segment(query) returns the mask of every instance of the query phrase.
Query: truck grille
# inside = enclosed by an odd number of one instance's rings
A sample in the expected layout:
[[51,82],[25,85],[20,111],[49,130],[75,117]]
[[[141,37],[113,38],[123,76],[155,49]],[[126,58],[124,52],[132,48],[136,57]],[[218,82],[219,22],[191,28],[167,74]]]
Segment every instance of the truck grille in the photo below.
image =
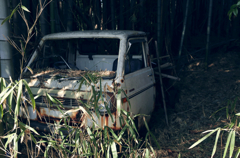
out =
[[[70,98],[54,97],[53,98],[57,99],[61,102],[63,106],[67,107],[71,107],[78,106],[82,105],[82,104],[79,100]],[[48,100],[46,96],[39,96],[36,100],[35,98],[35,102],[38,103],[45,105],[48,104]],[[84,103],[88,102],[85,100],[84,100],[80,100]]]

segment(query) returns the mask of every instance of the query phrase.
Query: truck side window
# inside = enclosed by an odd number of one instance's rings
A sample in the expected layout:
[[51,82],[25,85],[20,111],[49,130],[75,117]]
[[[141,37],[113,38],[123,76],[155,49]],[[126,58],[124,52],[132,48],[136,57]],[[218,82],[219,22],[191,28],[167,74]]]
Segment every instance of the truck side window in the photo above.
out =
[[143,46],[143,42],[138,41],[140,42],[135,42],[131,44],[129,51],[127,54],[125,61],[125,74],[128,74],[134,72],[143,68],[145,68],[144,59],[143,48],[144,50]]

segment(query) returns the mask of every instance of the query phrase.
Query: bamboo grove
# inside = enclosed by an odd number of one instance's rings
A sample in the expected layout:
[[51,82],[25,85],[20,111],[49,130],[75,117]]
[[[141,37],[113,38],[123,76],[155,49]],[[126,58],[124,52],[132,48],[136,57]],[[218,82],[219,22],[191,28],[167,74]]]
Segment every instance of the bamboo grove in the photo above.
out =
[[[151,0],[53,0],[43,12],[35,28],[37,34],[31,40],[31,46],[28,51],[31,51],[36,45],[42,36],[50,33],[57,32],[80,30],[106,29],[129,30],[138,30],[148,32],[148,40],[154,41],[157,39],[161,55],[170,54],[174,56],[179,56],[189,54],[194,55],[211,53],[211,48],[216,48],[224,44],[228,44],[236,39],[239,34],[239,16],[233,16],[230,21],[227,14],[231,6],[238,2],[234,0]],[[27,29],[19,14],[16,12],[11,21],[12,37],[18,40],[26,36]],[[39,8],[39,1],[33,0],[21,0],[22,4],[32,12],[25,15],[27,20],[30,22],[36,17],[36,9]],[[8,0],[9,10],[13,10],[20,0]],[[150,42],[151,53],[155,54],[155,49],[154,42]],[[48,1],[42,0],[42,4]]]

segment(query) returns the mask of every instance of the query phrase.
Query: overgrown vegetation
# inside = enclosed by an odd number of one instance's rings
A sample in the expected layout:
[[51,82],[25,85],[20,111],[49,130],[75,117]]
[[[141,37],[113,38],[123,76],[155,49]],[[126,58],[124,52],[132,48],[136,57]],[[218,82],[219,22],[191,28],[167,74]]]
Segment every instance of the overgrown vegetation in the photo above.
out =
[[[47,103],[50,109],[53,103],[63,115],[62,119],[58,122],[54,122],[54,126],[49,125],[50,133],[40,133],[31,127],[31,123],[29,119],[29,114],[27,106],[30,104],[37,114],[35,99],[40,96],[34,97],[26,80],[20,78],[18,81],[11,81],[7,82],[4,78],[0,78],[0,119],[3,124],[4,122],[5,132],[4,136],[1,136],[1,142],[4,146],[0,148],[9,156],[14,157],[20,156],[21,152],[19,149],[19,145],[25,144],[27,157],[37,157],[41,155],[45,157],[72,157],[76,156],[85,157],[146,157],[154,157],[155,154],[149,138],[154,136],[150,131],[143,115],[143,118],[148,132],[144,138],[140,137],[134,122],[134,118],[139,116],[134,116],[129,112],[125,111],[119,107],[116,109],[120,118],[122,127],[119,131],[115,131],[106,126],[102,128],[96,123],[96,118],[93,114],[94,111],[99,119],[100,115],[97,103],[101,101],[105,106],[107,110],[107,114],[113,119],[111,112],[107,105],[107,100],[103,95],[107,90],[102,90],[101,81],[101,77],[95,72],[88,72],[83,76],[78,89],[80,90],[82,85],[84,84],[91,87],[91,94],[87,102],[81,103],[82,105],[75,109],[63,112],[64,108],[60,101],[46,93]],[[36,23],[43,10],[51,1],[42,5],[40,0],[40,4],[41,4],[34,23],[30,28],[23,12],[25,11],[30,12],[27,8],[20,3],[13,11],[10,16],[5,19],[3,23],[10,19],[15,12],[19,12],[26,24],[28,31],[28,37],[23,41],[20,49],[15,42],[8,38],[10,44],[14,46],[22,55],[21,68],[21,75],[25,68],[23,67],[25,59],[25,52],[28,42],[34,34],[33,29],[36,25]],[[73,111],[81,111],[82,113],[81,119],[83,122],[77,122],[74,124],[70,123],[70,118],[68,114]],[[83,126],[83,123],[89,117],[92,121],[92,126]],[[118,96],[125,91],[119,89],[112,96],[119,100]],[[95,84],[99,82],[101,89],[97,89]],[[21,115],[27,119],[23,122],[22,117],[18,117]],[[131,105],[128,99],[129,107]],[[30,68],[26,68],[33,72]]]
[[[108,157],[111,155],[114,157],[122,156],[121,157],[154,157],[154,150],[149,141],[149,137],[153,136],[148,127],[146,121],[145,124],[148,132],[145,138],[140,138],[136,127],[133,120],[137,116],[131,117],[130,113],[121,109],[120,117],[121,119],[123,128],[119,131],[115,131],[108,127],[101,128],[97,123],[93,114],[95,111],[99,119],[100,116],[97,105],[100,100],[104,100],[103,95],[104,91],[100,90],[96,91],[95,83],[99,81],[101,85],[101,79],[90,74],[85,75],[87,76],[83,76],[81,83],[91,86],[91,92],[92,94],[87,103],[82,103],[83,105],[76,109],[70,110],[64,113],[62,112],[64,117],[58,122],[54,122],[54,128],[50,127],[51,132],[45,135],[41,135],[31,127],[29,119],[26,126],[18,117],[20,112],[24,112],[27,118],[29,114],[26,109],[27,103],[31,103],[32,107],[36,110],[35,100],[29,87],[26,81],[23,79],[19,81],[7,83],[3,78],[0,79],[1,91],[0,95],[1,119],[6,115],[11,115],[14,119],[14,126],[10,128],[7,128],[6,135],[1,138],[7,139],[3,150],[10,155],[15,157],[19,154],[18,147],[19,143],[25,143],[27,150],[27,155],[31,157],[37,156],[43,152],[45,157],[53,157],[57,155],[60,157],[69,157],[77,155],[83,157],[89,156],[98,157]],[[77,123],[73,125],[69,123],[70,119],[67,113],[80,110],[83,114],[82,117],[91,118],[93,122],[93,127],[87,127],[83,128],[81,123]],[[64,109],[62,103],[48,94],[46,94],[50,105],[53,104],[58,105],[58,110]],[[23,88],[25,88],[27,93],[28,93],[29,99],[25,98],[26,94],[23,94]],[[2,119],[6,125],[10,124],[8,120]],[[107,112],[110,117],[113,117],[109,108]],[[114,96],[114,97],[123,91],[119,90]],[[16,100],[16,104],[13,104],[13,100]],[[105,103],[107,108],[107,102],[103,102]]]
[[[216,133],[216,136],[214,145],[212,151],[211,158],[215,155],[219,142],[219,137],[222,145],[223,140],[225,143],[224,152],[222,153],[222,157],[225,158],[228,152],[229,156],[229,157],[233,157],[233,154],[235,158],[239,157],[240,153],[240,147],[236,146],[235,142],[236,140],[239,136],[240,118],[239,119],[240,113],[238,113],[236,109],[238,97],[237,97],[233,100],[228,100],[227,106],[224,107],[220,109],[213,114],[214,115],[220,111],[225,109],[226,110],[226,114],[227,124],[223,127],[217,127],[217,128],[205,131],[201,134],[207,134],[188,148],[191,149],[203,142],[206,139],[215,133]],[[232,15],[237,16],[238,14],[238,8],[240,8],[240,2],[239,0],[236,4],[232,5],[228,13],[229,19],[230,21],[232,17]]]
[[[227,152],[229,153],[229,157],[233,157],[233,155],[235,155],[234,157],[239,157],[240,153],[240,147],[236,147],[235,145],[235,141],[239,134],[238,132],[240,124],[239,120],[240,113],[236,113],[236,103],[238,99],[238,97],[234,99],[236,100],[229,100],[227,106],[224,107],[218,110],[216,113],[224,109],[226,110],[226,117],[228,121],[228,122],[224,127],[220,127],[210,130],[203,132],[203,134],[208,133],[208,134],[203,137],[196,142],[191,146],[188,148],[191,149],[193,148],[202,142],[213,134],[216,133],[215,143],[214,144],[212,152],[211,157],[214,157],[215,154],[217,149],[219,139],[220,137],[221,142],[226,141],[225,146],[225,148],[222,156],[225,158],[227,154]],[[234,153],[235,148],[237,148],[237,151]],[[226,140],[224,139],[227,138]]]

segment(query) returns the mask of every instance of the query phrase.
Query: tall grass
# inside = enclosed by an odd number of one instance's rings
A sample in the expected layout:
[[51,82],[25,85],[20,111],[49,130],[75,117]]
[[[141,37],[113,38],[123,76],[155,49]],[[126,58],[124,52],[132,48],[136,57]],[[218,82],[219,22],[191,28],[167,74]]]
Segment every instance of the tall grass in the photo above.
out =
[[226,106],[222,108],[215,112],[219,112],[221,110],[225,109],[226,111],[226,118],[228,121],[228,123],[223,127],[219,127],[214,129],[208,130],[202,133],[202,134],[206,134],[205,136],[200,139],[191,146],[188,148],[191,149],[195,147],[201,143],[209,137],[215,133],[216,133],[215,140],[211,156],[211,158],[213,158],[217,150],[218,142],[219,144],[219,139],[220,139],[222,143],[225,139],[223,138],[226,138],[226,140],[223,154],[222,155],[223,158],[225,158],[228,152],[229,156],[229,157],[233,157],[233,155],[235,155],[234,157],[239,157],[240,153],[240,147],[237,147],[235,143],[236,139],[239,138],[239,134],[238,132],[240,125],[240,118],[239,120],[240,113],[237,113],[236,110],[237,103],[238,97],[233,100],[229,100]]
[[[108,115],[112,118],[111,110],[106,105],[107,103],[103,97],[107,90],[103,90],[101,84],[101,78],[98,74],[87,73],[80,82],[79,91],[84,83],[87,86],[91,87],[91,95],[88,99],[88,103],[84,103],[76,109],[71,110],[80,110],[86,116],[90,117],[93,123],[93,127],[83,127],[81,123],[70,124],[71,117],[67,114],[72,111],[63,112],[64,108],[60,101],[52,97],[48,94],[45,94],[48,99],[49,108],[53,104],[55,104],[63,116],[59,122],[55,122],[53,126],[49,126],[50,132],[48,133],[40,133],[31,127],[29,112],[27,106],[31,105],[33,109],[37,112],[35,100],[38,96],[34,97],[30,88],[26,80],[22,79],[20,74],[20,80],[6,82],[4,78],[0,78],[0,120],[4,125],[4,135],[0,137],[2,146],[0,144],[0,150],[2,150],[10,157],[16,157],[22,154],[32,157],[44,156],[45,157],[115,157],[155,157],[154,150],[150,142],[150,137],[154,137],[150,131],[144,117],[145,125],[148,131],[145,138],[141,138],[138,133],[134,120],[137,116],[133,116],[130,112],[122,110],[120,106],[115,107],[122,122],[122,127],[120,131],[115,131],[106,126],[103,128],[99,128],[93,116],[94,111],[99,119],[100,116],[98,102],[100,101],[104,102]],[[47,0],[43,3],[39,0],[39,10],[32,26],[31,27],[25,17],[25,13],[30,11],[20,3],[2,23],[2,24],[11,18],[15,11],[19,13],[27,26],[28,34],[25,40],[21,41],[21,47],[18,47],[14,41],[7,37],[10,44],[14,47],[21,53],[22,57],[20,70],[21,74],[25,68],[22,66],[24,65],[25,51],[31,38],[34,36],[34,28],[37,24],[37,21],[44,9],[53,0]],[[121,101],[121,95],[125,95],[125,92],[120,89],[116,89],[112,97],[116,97],[117,101]],[[19,116],[20,113],[24,115],[28,120],[24,123]],[[21,153],[20,148],[25,148],[27,152]],[[97,90],[96,83],[100,83],[100,90]],[[28,67],[26,67],[31,72],[33,71]],[[128,104],[131,105],[128,99]]]
[[[12,82],[7,85],[4,79],[0,78],[1,91],[0,96],[1,103],[0,107],[1,111],[1,120],[8,112],[14,119],[14,126],[6,132],[5,136],[1,137],[6,140],[3,150],[15,158],[19,154],[18,149],[18,143],[24,143],[27,149],[27,155],[30,157],[35,157],[42,153],[44,157],[70,157],[78,156],[83,157],[155,157],[155,152],[149,140],[150,137],[154,137],[150,131],[144,116],[143,116],[147,132],[145,139],[140,137],[133,119],[138,116],[131,117],[131,113],[120,108],[120,119],[122,123],[122,130],[116,131],[106,126],[103,128],[99,128],[93,116],[93,112],[97,113],[98,109],[97,103],[101,100],[103,100],[103,94],[107,92],[102,89],[101,82],[101,78],[97,77],[90,73],[87,73],[86,76],[82,76],[80,87],[83,84],[90,86],[92,95],[88,98],[88,102],[84,103],[78,108],[73,110],[80,110],[84,115],[88,115],[92,120],[94,122],[93,127],[87,127],[83,128],[81,123],[70,124],[71,119],[68,114],[72,110],[65,112],[62,111],[63,107],[62,103],[48,94],[46,94],[49,101],[49,106],[56,104],[64,117],[58,122],[54,122],[54,128],[49,127],[52,132],[41,135],[31,127],[30,120],[26,126],[18,117],[20,108],[24,110],[27,117],[29,117],[28,114],[26,102],[30,103],[36,111],[36,106],[34,98],[30,88],[24,79],[14,82]],[[24,96],[22,92],[24,87],[27,94],[28,93],[29,99]],[[101,88],[97,92],[96,83],[99,82]],[[13,112],[13,99],[16,100],[15,110]],[[117,95],[123,91],[117,91],[113,97],[117,98]],[[112,117],[111,111],[109,108],[107,112],[110,117]],[[104,105],[108,104],[105,100]],[[99,112],[96,116],[100,117]],[[8,106],[8,108],[4,108],[4,106]],[[131,106],[130,101],[129,104]]]

